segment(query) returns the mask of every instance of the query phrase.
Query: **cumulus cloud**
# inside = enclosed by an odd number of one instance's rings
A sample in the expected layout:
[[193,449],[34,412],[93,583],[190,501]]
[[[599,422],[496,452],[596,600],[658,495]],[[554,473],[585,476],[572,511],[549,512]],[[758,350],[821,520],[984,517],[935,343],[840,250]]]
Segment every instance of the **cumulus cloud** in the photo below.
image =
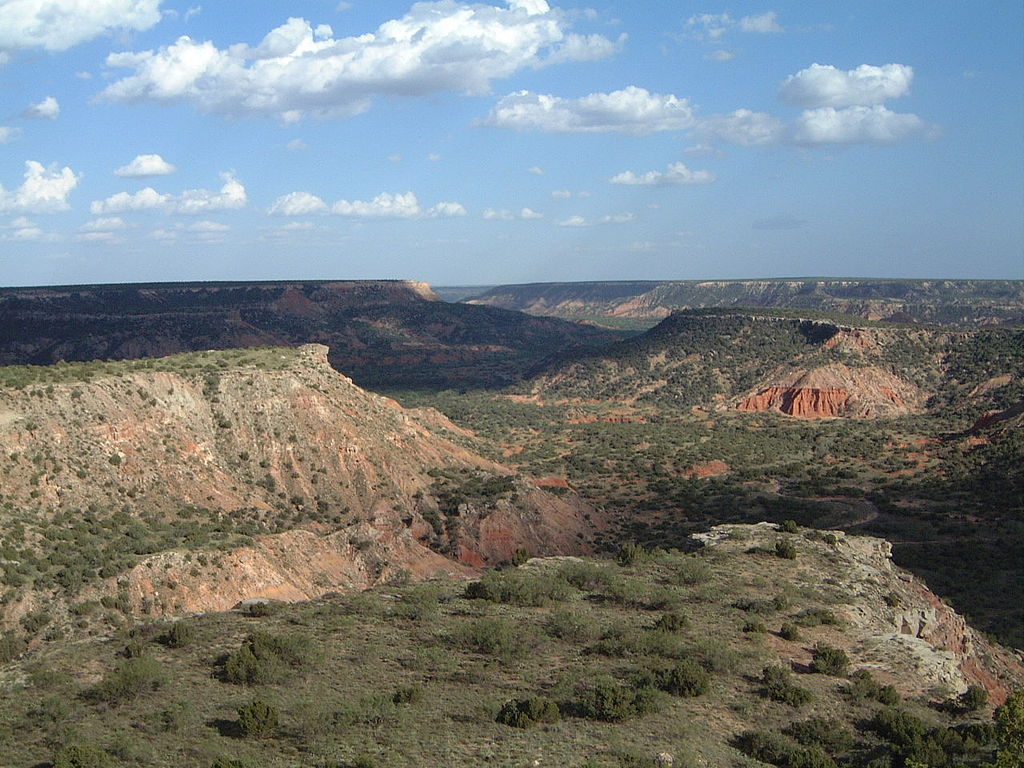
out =
[[543,213],[538,212],[531,209],[527,207],[521,209],[519,214],[519,218],[526,220],[538,219],[543,218]]
[[706,184],[715,181],[715,175],[709,171],[703,170],[694,171],[690,169],[682,162],[678,162],[669,165],[665,171],[651,171],[638,175],[631,171],[625,171],[607,180],[613,184],[636,186],[672,186]]
[[35,119],[44,119],[55,120],[59,115],[60,111],[60,107],[56,98],[49,96],[37,104],[33,104],[26,108],[21,114],[22,118]]
[[726,115],[713,115],[701,120],[696,132],[703,140],[718,139],[742,146],[751,146],[773,144],[780,140],[783,134],[783,123],[770,114],[741,109]]
[[892,63],[881,66],[863,64],[851,70],[843,71],[831,66],[816,63],[794,75],[789,76],[779,87],[779,94],[786,101],[797,106],[810,107],[831,107],[868,106],[880,104],[889,99],[900,97],[909,93],[914,71],[910,66]]
[[793,143],[807,145],[826,144],[879,143],[893,143],[914,134],[923,133],[928,127],[917,115],[892,112],[882,105],[870,106],[856,106],[838,110],[831,107],[805,111],[795,122],[791,130],[790,138]]
[[527,172],[533,175],[541,176],[545,173],[543,169],[538,166],[533,166],[529,168],[528,167]]
[[221,233],[231,230],[230,226],[222,223],[207,220],[203,220],[187,226],[187,230],[191,232],[206,233]]
[[58,168],[55,164],[48,168],[36,161],[29,160],[25,162],[24,182],[15,190],[7,190],[0,184],[0,213],[14,212],[27,213],[46,213],[60,211],[69,209],[68,198],[71,192],[77,185],[81,178],[68,167]]
[[310,193],[304,192],[293,192],[277,198],[267,211],[270,215],[293,216],[300,216],[326,212],[328,208],[327,204],[320,198]]
[[551,192],[551,196],[556,199],[568,199],[572,197],[572,191],[565,189],[558,189]]
[[503,97],[482,124],[519,130],[539,130],[551,133],[584,133],[617,132],[635,135],[645,135],[655,132],[681,130],[694,124],[693,111],[688,101],[672,95],[652,93],[643,88],[630,86],[610,93],[593,93],[578,99],[569,99],[522,90]]
[[174,165],[167,162],[158,154],[137,155],[130,163],[115,169],[114,175],[124,178],[140,178],[160,176],[172,174],[176,169]]
[[300,139],[293,139],[286,144],[286,149],[293,152],[308,149],[308,144],[304,140]]
[[353,116],[368,109],[374,96],[421,96],[441,92],[488,93],[491,81],[521,70],[569,60],[586,60],[609,55],[615,46],[604,37],[567,34],[567,15],[551,8],[542,0],[509,0],[506,7],[441,0],[415,3],[404,17],[385,22],[373,32],[357,36],[335,38],[329,25],[312,26],[306,19],[292,18],[266,35],[256,47],[241,43],[221,49],[209,41],[196,41],[186,36],[159,50],[110,54],[107,65],[130,70],[131,74],[110,84],[102,93],[103,98],[119,101],[187,102],[204,111],[236,116],[271,115],[290,122],[308,116],[325,118]]
[[0,144],[8,143],[16,138],[20,133],[20,129],[6,126],[0,126]]
[[395,194],[381,193],[369,201],[355,201],[341,200],[330,206],[320,198],[308,192],[293,192],[278,198],[268,209],[268,214],[283,216],[302,216],[329,213],[350,218],[367,219],[413,219],[458,217],[467,215],[466,207],[456,202],[441,202],[428,209],[424,209],[413,192]]
[[159,7],[161,0],[36,0],[9,0],[3,4],[3,13],[0,17],[0,51],[40,48],[50,51],[62,51],[112,30],[145,30],[155,25],[161,18]]
[[230,173],[222,173],[221,177],[224,183],[219,192],[203,189],[186,190],[176,195],[161,193],[149,186],[135,193],[118,193],[103,200],[93,201],[90,206],[91,213],[98,216],[107,214],[147,210],[160,211],[170,214],[200,214],[212,211],[233,210],[243,208],[247,203],[247,194],[244,185]]

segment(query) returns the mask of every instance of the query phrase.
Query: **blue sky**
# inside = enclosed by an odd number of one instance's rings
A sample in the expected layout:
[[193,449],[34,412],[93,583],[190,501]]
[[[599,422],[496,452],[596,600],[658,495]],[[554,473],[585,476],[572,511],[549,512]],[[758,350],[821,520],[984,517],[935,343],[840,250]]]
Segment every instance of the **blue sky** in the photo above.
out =
[[409,278],[443,285],[603,279],[715,279],[788,276],[1024,277],[1024,14],[1020,2],[650,2],[541,0],[405,2],[386,0],[247,0],[243,3],[158,0],[0,0],[0,285],[183,280]]

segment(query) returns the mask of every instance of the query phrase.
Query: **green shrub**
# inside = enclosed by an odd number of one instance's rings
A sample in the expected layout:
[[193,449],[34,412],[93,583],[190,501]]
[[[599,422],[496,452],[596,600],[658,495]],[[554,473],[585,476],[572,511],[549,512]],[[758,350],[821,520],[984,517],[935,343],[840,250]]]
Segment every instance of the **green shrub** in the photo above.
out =
[[762,682],[764,686],[764,695],[773,700],[782,702],[796,708],[806,705],[813,699],[813,694],[809,691],[793,684],[790,680],[790,671],[780,666],[772,665],[764,668],[762,672]]
[[882,686],[876,681],[867,670],[856,670],[850,675],[849,682],[844,692],[856,699],[871,699],[890,706],[900,703],[901,698],[893,686],[889,685]]
[[6,663],[15,659],[23,653],[27,649],[27,644],[25,640],[15,635],[9,633],[0,635],[0,663]]
[[584,591],[594,591],[607,588],[614,582],[615,577],[608,567],[595,563],[584,561],[570,561],[558,568],[557,575],[575,588]]
[[871,722],[872,729],[888,742],[901,746],[911,745],[921,740],[929,728],[921,719],[901,709],[893,707],[888,707],[879,711]]
[[492,602],[534,607],[544,606],[551,602],[564,600],[572,595],[572,588],[564,579],[554,576],[518,571],[497,572],[491,571],[478,581],[470,583],[465,590],[464,597],[471,599],[484,599]]
[[710,675],[705,669],[692,660],[685,659],[670,666],[661,666],[653,667],[643,670],[636,675],[633,685],[638,688],[649,687],[658,689],[675,696],[682,697],[694,697],[702,695],[708,691],[710,684]]
[[640,716],[656,711],[660,705],[657,691],[649,687],[634,688],[625,686],[611,679],[598,679],[577,689],[575,701],[572,708],[581,717],[612,722],[616,722]]
[[834,676],[842,676],[846,674],[850,663],[849,658],[845,651],[828,645],[819,643],[814,650],[811,665],[811,670],[816,673]]
[[689,620],[685,615],[674,612],[662,614],[651,628],[657,631],[661,631],[673,633],[678,632],[685,628],[689,625]]
[[710,581],[713,574],[711,567],[703,560],[695,556],[686,556],[672,563],[669,580],[674,584],[688,586],[692,586]]
[[248,738],[261,739],[270,738],[277,732],[279,720],[278,710],[272,705],[261,699],[256,699],[251,702],[238,708],[238,726],[242,735]]
[[536,645],[536,638],[532,632],[524,632],[523,628],[500,618],[485,617],[461,626],[454,635],[454,639],[459,645],[482,654],[496,655],[506,660],[523,656]]
[[500,710],[496,718],[496,722],[513,727],[522,728],[527,728],[537,723],[555,723],[562,717],[558,706],[549,699],[542,697],[533,697],[528,699],[513,699],[506,702]]
[[182,648],[192,644],[195,640],[196,634],[194,625],[183,620],[179,620],[172,624],[167,631],[161,638],[161,642],[165,645],[172,648]]
[[584,642],[592,640],[596,634],[597,629],[588,615],[579,611],[565,608],[559,608],[552,611],[545,623],[544,630],[548,635],[567,641]]
[[851,749],[854,744],[854,736],[837,721],[832,718],[816,716],[790,724],[784,732],[803,745],[817,747],[832,755]]
[[797,550],[795,546],[792,542],[784,540],[776,541],[774,553],[777,557],[792,560],[797,558]]
[[63,748],[56,754],[53,763],[53,768],[109,768],[115,764],[114,758],[102,749],[91,745],[71,745]]
[[531,558],[529,551],[523,547],[519,547],[514,551],[511,562],[514,566],[518,567],[526,563]]
[[638,564],[647,560],[649,556],[649,552],[642,546],[632,543],[627,543],[621,547],[616,557],[617,563],[621,566],[626,567]]
[[241,760],[225,757],[219,757],[212,762],[209,768],[256,768],[256,766],[252,763]]
[[818,748],[801,746],[794,743],[779,735],[762,731],[748,731],[738,736],[737,747],[749,756],[759,761],[784,768],[836,768],[836,762]]
[[307,637],[300,635],[274,635],[264,632],[256,632],[249,635],[238,650],[228,656],[224,663],[224,679],[228,682],[238,684],[259,684],[278,683],[303,670],[310,661],[312,654],[311,643]]
[[791,533],[799,533],[799,526],[793,519],[788,519],[779,525],[778,529],[780,532]]
[[742,631],[746,633],[767,633],[767,628],[764,623],[754,620],[747,620],[742,627]]
[[800,633],[798,627],[791,623],[786,623],[781,626],[779,634],[782,639],[789,641],[796,641],[800,639]]
[[144,655],[126,659],[118,664],[113,671],[87,693],[88,697],[112,704],[118,704],[135,698],[145,692],[159,689],[166,681],[166,676],[160,663],[151,657]]
[[794,623],[800,626],[809,627],[823,625],[834,626],[838,626],[840,622],[833,612],[827,609],[821,608],[810,608],[799,612],[794,619]]
[[396,704],[413,704],[418,703],[424,699],[424,690],[416,685],[399,689],[392,694],[392,701]]
[[963,712],[973,712],[978,710],[985,706],[988,702],[988,692],[984,687],[976,685],[971,685],[962,693],[958,697],[956,701],[956,705],[959,710]]

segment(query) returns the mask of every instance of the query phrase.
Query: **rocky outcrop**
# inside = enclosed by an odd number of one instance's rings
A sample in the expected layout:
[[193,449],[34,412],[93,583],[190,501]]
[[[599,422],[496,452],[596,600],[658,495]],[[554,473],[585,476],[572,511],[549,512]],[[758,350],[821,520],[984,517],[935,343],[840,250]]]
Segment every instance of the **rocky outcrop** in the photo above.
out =
[[876,367],[851,368],[843,364],[833,364],[808,371],[797,371],[781,377],[774,382],[741,399],[736,405],[737,409],[745,411],[758,411],[773,410],[787,415],[804,418],[829,418],[845,416],[861,417],[888,416],[912,412],[920,407],[922,397],[915,387]]
[[734,552],[750,551],[751,547],[771,548],[780,537],[796,543],[800,566],[799,582],[819,591],[827,584],[833,611],[848,625],[841,636],[855,667],[868,669],[881,676],[901,681],[903,695],[943,692],[961,693],[971,685],[984,686],[994,704],[1004,701],[1009,692],[1024,685],[1024,666],[1015,654],[993,643],[971,628],[962,617],[914,577],[891,563],[891,545],[885,540],[862,536],[851,536],[840,531],[814,532],[799,538],[779,533],[774,524],[764,523],[753,525],[719,525],[694,537],[706,546]]

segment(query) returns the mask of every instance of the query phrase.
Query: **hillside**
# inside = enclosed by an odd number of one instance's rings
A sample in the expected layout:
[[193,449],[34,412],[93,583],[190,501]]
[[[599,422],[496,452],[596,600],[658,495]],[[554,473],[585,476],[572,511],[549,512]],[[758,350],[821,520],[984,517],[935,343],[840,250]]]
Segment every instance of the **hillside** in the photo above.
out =
[[49,364],[61,361],[155,357],[189,351],[319,343],[330,346],[330,363],[363,386],[458,387],[501,386],[519,379],[523,370],[545,356],[576,347],[603,344],[621,337],[612,332],[552,318],[539,318],[496,308],[440,302],[425,283],[406,281],[307,281],[299,282],[183,283],[0,289],[0,365]]
[[992,709],[1024,683],[1020,660],[986,641],[910,575],[893,567],[881,540],[763,525],[715,527],[694,554],[624,550],[616,561],[570,558],[538,559],[470,584],[392,585],[357,595],[340,595],[291,606],[274,604],[168,622],[137,623],[108,638],[43,645],[2,666],[0,744],[10,768],[41,765],[57,756],[90,751],[98,765],[282,768],[295,765],[372,766],[634,768],[762,765],[854,766],[881,765],[978,766],[1013,736],[992,723]]
[[535,369],[528,391],[541,398],[587,398],[679,408],[774,410],[805,417],[901,415],[931,410],[948,416],[1009,407],[1024,395],[1024,331],[1009,329],[958,331],[879,324],[852,328],[827,319],[813,320],[718,310],[678,311],[641,336],[599,350],[551,362]]
[[161,615],[225,609],[248,598],[310,599],[332,590],[359,588],[395,579],[472,574],[477,566],[508,561],[521,546],[536,554],[586,552],[598,515],[572,495],[553,496],[508,468],[474,454],[467,435],[434,410],[404,410],[394,401],[362,390],[328,366],[326,346],[308,345],[295,349],[260,349],[199,353],[120,363],[63,364],[49,367],[0,368],[0,456],[3,460],[0,512],[2,519],[3,623],[37,634],[67,625],[70,604],[84,599],[109,601],[125,612]]
[[804,279],[713,281],[634,281],[524,284],[493,287],[464,301],[476,304],[579,320],[621,322],[630,319],[637,323],[661,320],[674,310],[713,307],[788,307],[844,314],[867,319],[963,326],[1024,323],[1024,281],[1008,280]]

